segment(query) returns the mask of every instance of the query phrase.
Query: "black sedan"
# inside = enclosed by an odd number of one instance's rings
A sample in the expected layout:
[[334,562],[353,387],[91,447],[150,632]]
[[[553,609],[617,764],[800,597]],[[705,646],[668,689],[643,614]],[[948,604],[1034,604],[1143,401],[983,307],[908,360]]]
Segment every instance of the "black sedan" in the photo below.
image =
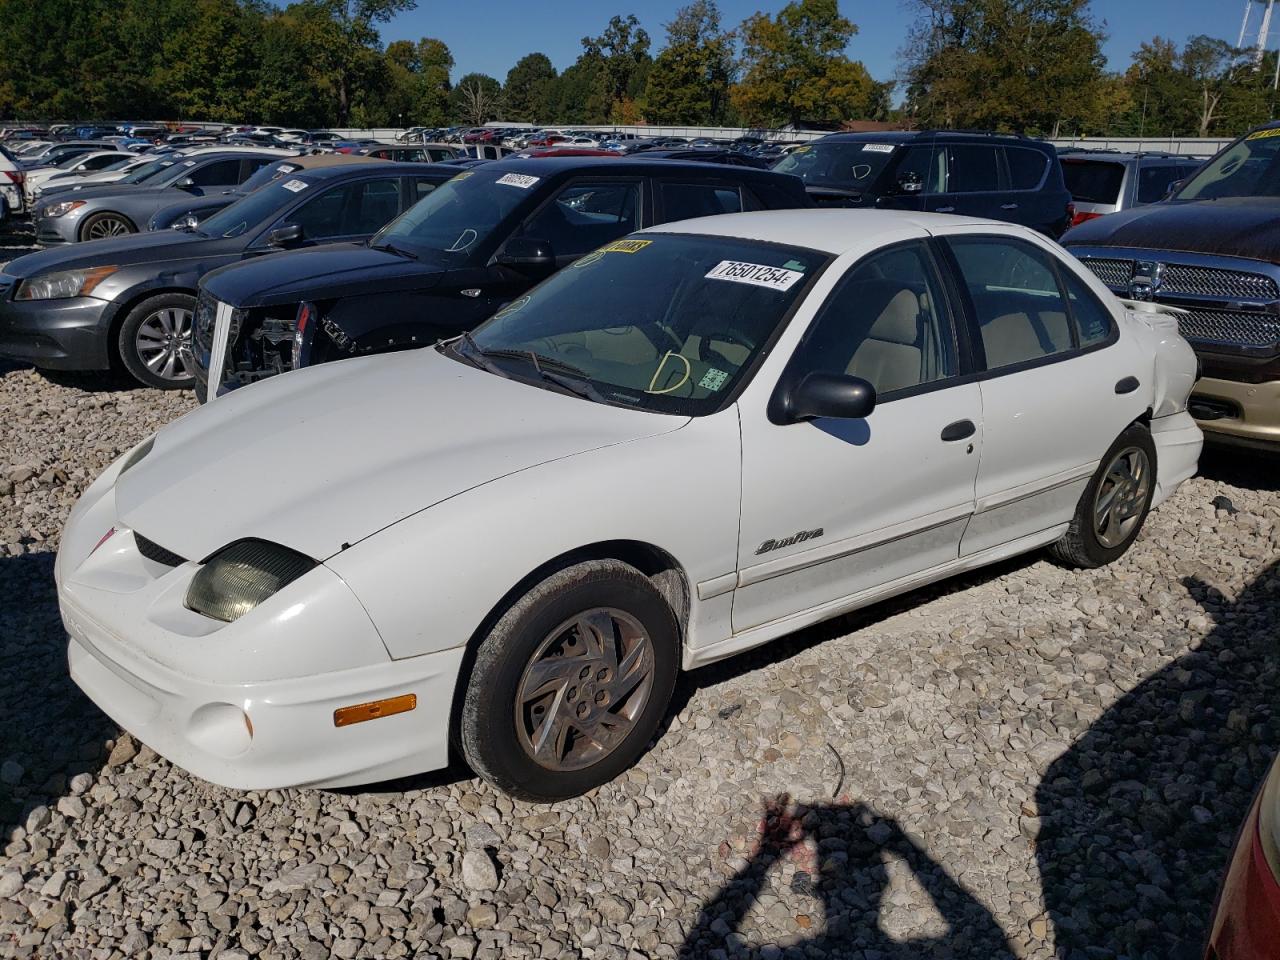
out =
[[192,386],[191,334],[197,283],[208,270],[283,249],[365,239],[459,171],[447,166],[369,162],[296,171],[226,207],[189,232],[163,231],[88,242],[34,253],[8,263],[0,274],[0,355],[52,369],[99,370],[120,365],[142,383],[166,389]]
[[644,226],[684,219],[749,210],[793,208],[811,206],[800,179],[753,168],[640,158],[552,158],[503,160],[467,170],[396,220],[366,244],[287,253],[220,269],[202,281],[194,340],[196,371],[200,396],[215,396],[286,370],[363,353],[410,348],[469,329],[552,272]]

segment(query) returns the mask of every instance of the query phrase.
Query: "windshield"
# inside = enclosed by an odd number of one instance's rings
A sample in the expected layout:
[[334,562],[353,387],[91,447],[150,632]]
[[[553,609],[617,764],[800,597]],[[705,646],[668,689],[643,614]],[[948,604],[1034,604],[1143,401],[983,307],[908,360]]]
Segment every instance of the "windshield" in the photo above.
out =
[[286,181],[274,183],[238,200],[199,223],[198,232],[206,236],[228,238],[240,236],[252,227],[273,216],[290,201],[294,199],[311,184],[300,179],[292,178]]
[[1233,197],[1280,197],[1280,128],[1254,131],[1227,147],[1210,161],[1173,196],[1175,200],[1214,199]]
[[430,252],[447,261],[461,261],[484,244],[497,227],[522,204],[537,197],[533,189],[540,177],[508,172],[476,170],[461,173],[437,188],[378,233],[371,242],[372,246],[386,245]]
[[175,161],[170,159],[152,161],[142,165],[121,179],[120,183],[131,184],[139,183],[151,177],[160,173],[173,165]]
[[828,143],[819,142],[799,147],[772,167],[775,172],[790,174],[800,177],[808,186],[832,186],[845,189],[868,190],[888,163],[898,146],[891,143],[881,143],[840,141]]
[[1124,165],[1119,162],[1066,159],[1061,162],[1065,184],[1073,199],[1081,202],[1105,204],[1117,203],[1125,170]]
[[301,165],[293,162],[284,162],[275,164],[267,164],[260,168],[238,188],[241,192],[250,193],[288,173],[301,169]]
[[718,410],[745,377],[828,258],[813,251],[733,238],[667,234],[643,234],[611,243],[577,261],[502,309],[472,334],[447,348],[456,356],[513,377],[585,395],[596,401],[667,413],[702,416]]

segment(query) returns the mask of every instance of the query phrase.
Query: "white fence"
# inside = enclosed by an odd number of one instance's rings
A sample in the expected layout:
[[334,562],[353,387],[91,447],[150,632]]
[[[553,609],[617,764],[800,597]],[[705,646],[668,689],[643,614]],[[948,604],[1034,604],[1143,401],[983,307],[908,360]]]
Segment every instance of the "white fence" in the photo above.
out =
[[1110,150],[1124,152],[1159,151],[1188,156],[1207,157],[1213,155],[1220,149],[1230,143],[1231,139],[1201,138],[1089,138],[1059,139],[1051,141],[1055,146]]

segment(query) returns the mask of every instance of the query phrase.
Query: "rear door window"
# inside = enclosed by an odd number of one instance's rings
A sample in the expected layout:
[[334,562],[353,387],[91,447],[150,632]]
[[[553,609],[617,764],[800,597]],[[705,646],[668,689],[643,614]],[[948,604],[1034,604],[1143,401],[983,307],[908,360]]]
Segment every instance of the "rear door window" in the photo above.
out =
[[742,199],[738,188],[708,183],[679,183],[663,182],[659,187],[665,221],[669,222],[699,217],[741,212],[743,208]]
[[638,180],[570,183],[532,216],[523,226],[520,234],[550,242],[557,258],[575,258],[639,228],[639,210],[640,184]]
[[1040,151],[1019,147],[1006,147],[1005,154],[1009,171],[1011,188],[1015,190],[1033,190],[1038,188],[1043,180],[1048,166],[1048,158]]
[[997,163],[997,152],[994,147],[982,145],[956,145],[948,148],[948,183],[946,193],[966,193],[993,192],[1000,189],[1000,181]]
[[316,197],[294,212],[288,219],[303,228],[305,238],[309,240],[323,240],[338,237],[372,234],[397,215],[399,204],[399,179],[379,179],[347,184],[332,188]]
[[1172,164],[1142,166],[1139,172],[1137,191],[1137,202],[1141,204],[1147,204],[1156,202],[1164,198],[1171,183],[1180,178],[1179,168]]
[[236,186],[240,181],[240,173],[241,163],[240,158],[216,161],[197,168],[188,175],[194,186],[204,188]]

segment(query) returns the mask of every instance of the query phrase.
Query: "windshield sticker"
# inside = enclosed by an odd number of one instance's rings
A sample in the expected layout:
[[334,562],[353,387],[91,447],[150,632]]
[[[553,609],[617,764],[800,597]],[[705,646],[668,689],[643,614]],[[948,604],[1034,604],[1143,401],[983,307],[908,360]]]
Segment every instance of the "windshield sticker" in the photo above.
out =
[[803,273],[788,269],[737,261],[722,261],[704,276],[709,279],[715,279],[764,287],[781,291],[789,290],[795,283],[804,277]]
[[1273,129],[1260,130],[1250,134],[1244,139],[1248,140],[1255,140],[1280,136],[1280,128],[1271,128]]
[[183,162],[183,166],[188,167],[195,166],[196,162],[197,161],[189,160]]
[[717,391],[722,387],[729,377],[729,373],[713,368],[709,368],[699,383],[699,387],[711,391]]
[[784,269],[802,271],[806,270],[806,265],[795,259],[793,259],[786,262],[783,266]]
[[650,240],[628,239],[616,241],[602,248],[604,253],[620,253],[633,254],[642,250],[654,242]]
[[530,297],[526,296],[517,299],[504,306],[495,313],[492,319],[497,320],[503,319],[516,313],[525,307],[530,301]]
[[517,187],[521,189],[528,189],[540,181],[539,177],[521,174],[512,173],[508,173],[499,178],[496,183],[502,185],[508,185]]
[[895,148],[893,144],[869,143],[862,146],[863,152],[892,153]]
[[473,171],[464,171],[451,178],[455,181],[459,181],[473,176]]
[[297,179],[293,179],[282,184],[283,188],[292,192],[296,193],[300,192],[309,186],[306,182]]
[[808,152],[812,150],[812,146],[802,146],[796,148],[791,152],[794,154],[803,154]]

